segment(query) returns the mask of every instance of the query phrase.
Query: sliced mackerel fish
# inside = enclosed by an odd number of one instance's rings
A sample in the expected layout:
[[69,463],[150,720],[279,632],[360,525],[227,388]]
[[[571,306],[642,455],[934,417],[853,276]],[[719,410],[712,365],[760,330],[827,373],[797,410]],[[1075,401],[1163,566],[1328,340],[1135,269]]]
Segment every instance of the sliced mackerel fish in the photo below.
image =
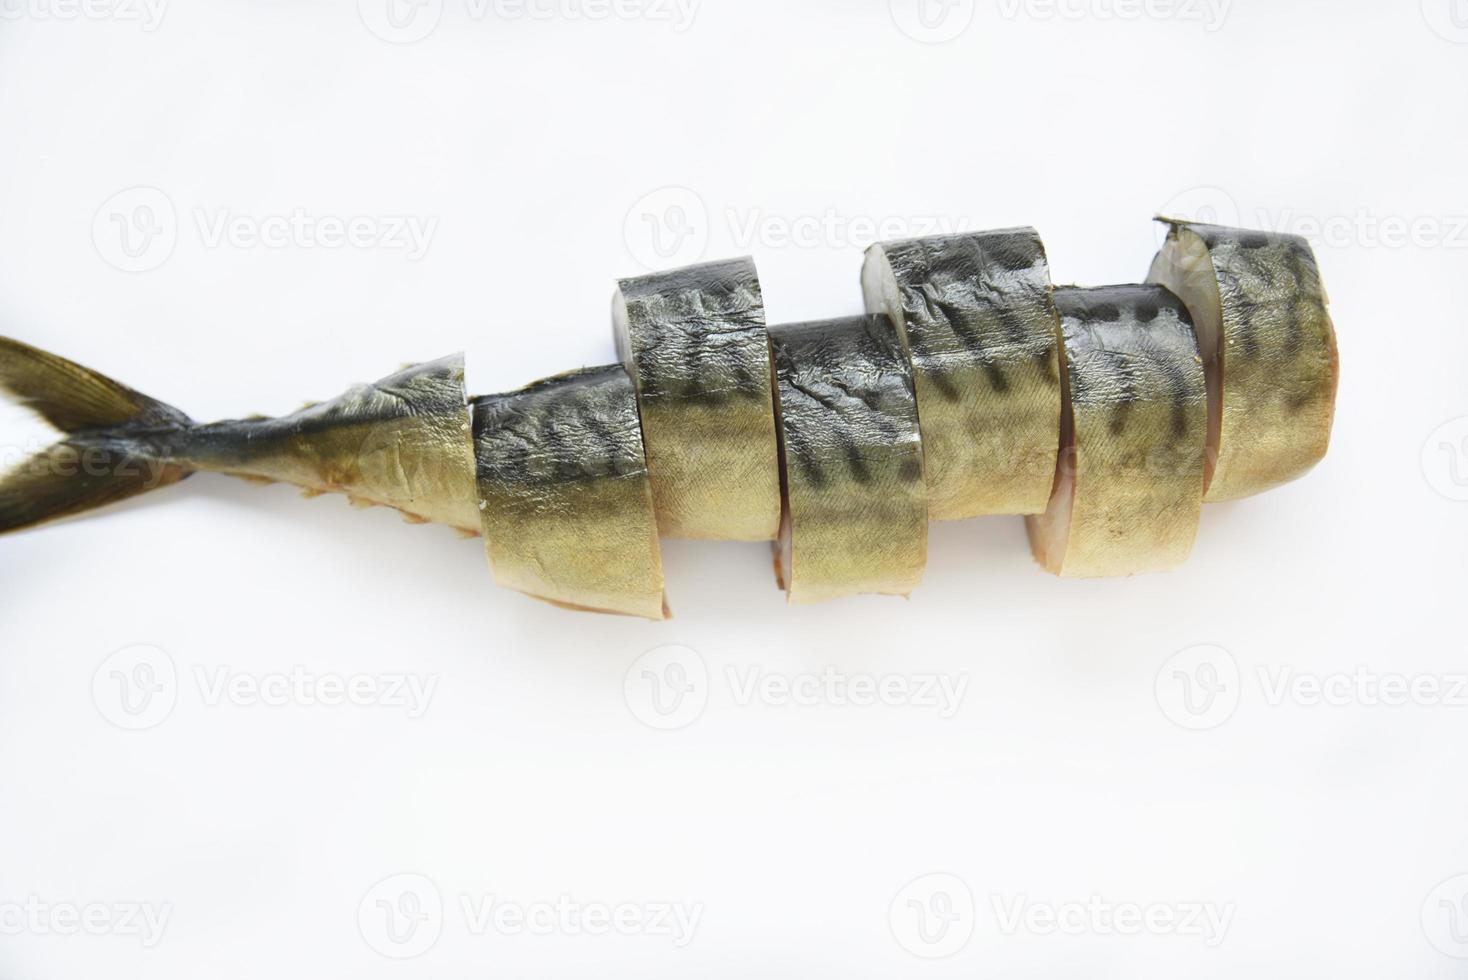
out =
[[911,362],[923,438],[931,517],[940,521],[992,514],[1033,514],[1045,510],[1053,480],[1062,397],[1058,361],[1059,329],[1045,250],[1034,228],[1015,229],[879,244],[868,250],[862,277],[868,312],[887,314],[896,325]]
[[1197,328],[1210,390],[1208,502],[1224,501],[1254,495],[1303,475],[1325,456],[1331,435],[1339,370],[1335,333],[1314,252],[1304,238],[1172,221],[1166,243],[1154,261],[1148,280],[1168,287],[1188,305]]
[[1201,511],[1207,414],[1204,371],[1194,330],[1185,306],[1165,288],[1149,284],[1055,290],[1055,301],[1062,320],[1067,394],[1055,488],[1045,514],[1026,519],[1035,557],[1049,571],[1069,577],[1115,576],[1170,569],[1185,561],[1194,543]]

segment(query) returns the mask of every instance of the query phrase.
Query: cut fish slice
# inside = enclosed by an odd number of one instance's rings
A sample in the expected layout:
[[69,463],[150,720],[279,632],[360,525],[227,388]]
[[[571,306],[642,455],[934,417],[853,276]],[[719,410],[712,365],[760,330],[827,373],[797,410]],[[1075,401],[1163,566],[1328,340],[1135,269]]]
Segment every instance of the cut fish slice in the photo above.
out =
[[619,365],[559,375],[514,393],[478,398],[473,403],[473,430],[482,526],[497,583],[562,606],[660,619],[667,618],[657,527],[632,380]]
[[868,316],[777,327],[770,332],[777,382],[781,471],[784,475],[785,500],[776,555],[777,574],[792,603],[812,603],[858,593],[908,594],[920,583],[926,561],[928,520],[921,439],[909,365],[889,318]]
[[1044,511],[1052,488],[1061,411],[1061,388],[1058,363],[1059,329],[1044,246],[1034,228],[1014,229],[886,243],[869,248],[862,276],[868,312],[887,314],[896,325],[911,360],[919,410],[931,515],[935,519],[961,519],[988,514],[1032,514]]
[[1054,293],[1063,328],[1066,399],[1055,490],[1045,514],[1026,519],[1033,550],[1043,568],[1068,577],[1116,576],[1169,569],[1183,563],[1192,549],[1201,511],[1207,418],[1205,378],[1197,341],[1186,307],[1166,289],[1152,284],[1060,289]]
[[735,540],[772,540],[777,533],[780,505],[770,355],[761,290],[753,261],[744,258],[621,281],[614,302],[614,326],[619,355],[636,383],[648,463],[661,531],[666,537]]
[[1171,221],[1169,235],[1149,274],[1149,281],[1168,287],[1186,303],[1194,319],[1209,380],[1210,410],[1206,501],[1213,502],[1251,496],[1298,477],[1324,458],[1330,438],[1339,370],[1335,334],[1315,256],[1304,238]]

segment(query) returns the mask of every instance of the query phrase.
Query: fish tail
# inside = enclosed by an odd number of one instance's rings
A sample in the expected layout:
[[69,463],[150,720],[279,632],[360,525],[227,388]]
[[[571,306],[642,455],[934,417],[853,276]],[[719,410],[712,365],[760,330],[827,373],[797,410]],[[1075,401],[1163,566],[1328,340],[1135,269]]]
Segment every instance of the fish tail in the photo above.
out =
[[0,473],[0,534],[21,530],[102,507],[177,482],[193,472],[188,464],[175,458],[169,447],[194,424],[184,413],[71,361],[8,338],[0,337],[0,392],[33,411],[61,432],[61,439]]

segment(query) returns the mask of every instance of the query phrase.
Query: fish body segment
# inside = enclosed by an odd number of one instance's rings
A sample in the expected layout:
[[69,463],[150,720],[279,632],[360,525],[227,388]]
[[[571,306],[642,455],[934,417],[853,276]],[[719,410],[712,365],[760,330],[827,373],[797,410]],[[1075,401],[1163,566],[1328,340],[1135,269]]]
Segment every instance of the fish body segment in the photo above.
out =
[[1298,236],[1237,230],[1208,225],[1172,222],[1166,243],[1154,261],[1148,280],[1166,286],[1183,299],[1193,314],[1210,382],[1209,474],[1206,500],[1214,502],[1250,496],[1299,477],[1323,458],[1329,446],[1339,372],[1335,333],[1315,256],[1308,243]]
[[656,619],[667,617],[655,510],[632,380],[620,365],[582,370],[548,379],[513,393],[477,398],[472,402],[473,434],[482,529],[497,583],[563,606]]
[[1186,307],[1166,289],[1151,284],[1094,288],[1060,288],[1054,298],[1062,319],[1067,400],[1055,489],[1045,514],[1026,519],[1036,559],[1048,570],[1069,577],[1117,576],[1169,569],[1184,561],[1192,549],[1201,511],[1207,418],[1205,378],[1196,338]]
[[471,533],[479,531],[462,355],[455,355],[408,368],[374,383],[356,386],[337,398],[311,405],[289,416],[210,423],[181,430],[164,440],[161,448],[171,458],[191,468],[228,474],[258,481],[291,483],[313,493],[343,493],[362,505],[380,505],[397,509],[413,520],[443,524]]
[[666,537],[757,541],[774,539],[779,525],[780,498],[769,347],[761,289],[753,261],[745,257],[621,281],[613,305],[617,350],[636,385],[648,465],[661,533]]
[[942,521],[991,514],[1032,514],[1044,511],[1052,488],[1061,411],[1061,387],[1058,362],[1059,321],[1052,298],[1048,261],[1038,233],[1030,227],[878,244],[868,249],[862,279],[868,312],[887,314],[896,325],[911,362],[921,424],[931,517]]
[[923,447],[910,368],[891,321],[886,316],[867,316],[777,327],[770,331],[778,389],[781,469],[785,476],[785,500],[776,569],[792,603],[811,603],[858,593],[908,594],[920,583],[926,561],[928,512],[923,473]]

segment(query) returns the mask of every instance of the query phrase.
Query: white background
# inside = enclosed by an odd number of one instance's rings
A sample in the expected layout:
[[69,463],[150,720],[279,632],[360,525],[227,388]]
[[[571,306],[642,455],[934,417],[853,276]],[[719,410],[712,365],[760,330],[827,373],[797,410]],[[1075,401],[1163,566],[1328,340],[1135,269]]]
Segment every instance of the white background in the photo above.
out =
[[[394,32],[379,2],[178,0],[161,11],[120,1],[4,0],[0,41],[0,332],[76,358],[204,419],[286,411],[412,361],[467,348],[472,388],[489,392],[613,356],[607,307],[613,278],[660,264],[753,253],[773,322],[859,313],[859,256],[874,234],[1035,224],[1046,238],[1057,282],[1120,283],[1143,276],[1158,240],[1148,218],[1163,209],[1314,235],[1340,333],[1343,375],[1333,451],[1314,473],[1265,497],[1207,508],[1193,561],[1176,574],[1105,582],[1056,581],[1033,565],[1018,518],[933,527],[927,582],[910,601],[859,598],[817,608],[785,608],[764,546],[674,543],[664,550],[675,621],[662,625],[566,613],[493,587],[479,543],[323,498],[202,476],[105,515],[3,540],[0,579],[0,977],[751,977],[1462,977],[1468,969],[1467,834],[1464,588],[1468,550],[1467,323],[1468,7],[1460,0],[1186,0],[958,1],[925,31],[912,0],[703,0],[686,23],[670,4],[622,0],[618,10],[453,0],[412,8]],[[653,927],[630,935],[485,927],[464,912],[489,897],[515,910],[546,902],[700,910],[691,943]],[[364,684],[410,673],[434,685],[426,710],[215,695],[219,678],[264,681],[293,672]],[[808,705],[743,690],[750,673],[778,682],[827,669],[915,692],[932,676],[965,687],[954,712],[921,703],[862,705],[823,687]],[[247,233],[297,211],[313,220],[365,218],[362,243],[332,248],[305,232],[262,246]],[[694,690],[671,717],[657,715],[647,677],[679,678]],[[383,930],[406,887],[422,900],[417,932]],[[117,697],[149,665],[156,699],[130,716]],[[1072,903],[1157,915],[1138,935]],[[433,230],[421,256],[391,234],[403,216]],[[130,925],[129,902],[169,915],[160,938]],[[1222,936],[1183,923],[1193,905],[1229,916]],[[1361,669],[1419,687],[1394,705]],[[68,913],[93,904],[97,934],[65,934]],[[32,445],[36,432],[7,409],[6,446]],[[160,232],[123,253],[119,219]],[[951,918],[920,937],[913,902]],[[1311,678],[1328,683],[1334,703],[1311,703]]]

